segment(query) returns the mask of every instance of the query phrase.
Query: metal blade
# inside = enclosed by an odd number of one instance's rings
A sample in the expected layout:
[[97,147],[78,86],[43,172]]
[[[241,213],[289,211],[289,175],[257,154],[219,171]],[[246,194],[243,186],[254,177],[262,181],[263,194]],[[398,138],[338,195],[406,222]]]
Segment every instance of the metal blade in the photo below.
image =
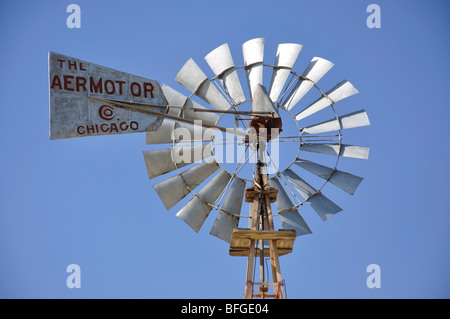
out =
[[265,39],[263,38],[255,38],[244,43],[242,46],[244,62],[246,73],[249,90],[251,97],[253,97],[253,91],[254,87],[258,84],[262,84],[263,70],[264,45]]
[[214,134],[214,130],[202,127],[197,125],[193,125],[185,123],[176,122],[168,119],[164,119],[163,122],[158,130],[146,133],[146,144],[169,144],[182,142],[203,141],[211,141]]
[[230,105],[226,99],[212,83],[195,62],[191,57],[181,69],[175,78],[176,81],[210,105],[216,109],[221,110],[228,110],[230,107]]
[[335,65],[333,63],[325,59],[317,57],[314,57],[308,66],[303,73],[302,76],[303,77],[310,80],[299,79],[287,97],[282,104],[284,108],[289,110],[293,108],[316,83]]
[[147,151],[143,152],[149,178],[150,179],[154,178],[175,170],[190,164],[212,156],[213,154],[211,144],[205,144],[203,145],[187,146]]
[[226,170],[222,169],[201,191],[178,212],[176,216],[186,222],[194,231],[198,232],[212,209],[211,205],[213,205],[221,194],[231,177],[231,176]]
[[229,47],[227,43],[225,43],[209,53],[205,58],[206,61],[220,81],[223,87],[233,100],[237,104],[245,101],[245,97],[238,77]]
[[231,239],[231,235],[234,228],[238,227],[239,217],[229,214],[223,211],[224,210],[231,213],[236,215],[240,215],[241,208],[246,185],[245,180],[240,178],[236,177],[227,195],[211,230],[210,234],[230,243]]
[[327,132],[332,131],[336,131],[342,129],[346,129],[359,127],[371,125],[366,112],[363,110],[358,111],[343,115],[338,117],[338,119],[333,119],[310,126],[302,129],[302,134],[315,134]]
[[320,153],[330,155],[337,155],[345,157],[349,157],[363,159],[368,159],[369,153],[370,148],[366,147],[350,145],[342,144],[339,151],[339,144],[324,144],[318,143],[314,144],[310,143],[304,143],[306,144],[301,144],[300,149],[301,150],[309,152]]
[[194,189],[211,175],[219,168],[219,164],[214,161],[210,163],[205,162],[195,166],[181,173],[153,186],[167,210],[168,210],[174,206]]
[[270,86],[269,93],[270,97],[273,102],[277,101],[282,89],[283,88],[293,66],[303,46],[304,45],[299,44],[289,43],[278,44],[278,47]]
[[274,116],[275,117],[279,117],[279,115],[276,107],[275,107],[266,90],[262,85],[258,84],[254,87],[253,97],[252,108],[252,114],[254,113],[265,112],[273,112]]
[[326,220],[338,212],[343,210],[321,193],[316,190],[310,185],[302,179],[290,169],[287,170],[282,173],[294,187],[297,191],[311,206],[321,218],[322,220]]
[[311,104],[298,114],[294,117],[298,120],[303,119],[321,110],[326,107],[343,99],[358,93],[358,90],[348,81],[344,80],[325,93],[326,96],[321,97]]
[[334,169],[303,159],[297,158],[294,163],[321,178],[327,180],[338,187],[350,194],[353,195],[360,183],[362,182],[363,178],[338,170]]
[[278,179],[275,177],[269,180],[270,186],[278,190],[276,205],[280,219],[283,229],[292,229],[296,230],[297,236],[308,234],[312,233],[309,227],[304,220],[292,203]]
[[[195,112],[192,110],[188,110],[193,108],[200,109],[206,109],[206,108],[185,96],[174,89],[167,85],[163,84],[162,90],[169,104],[168,110],[169,109],[168,113],[177,116],[193,120],[200,120],[206,123],[211,124],[216,124],[220,117],[216,114],[204,112]],[[176,108],[172,108],[171,106],[175,106]],[[181,109],[178,107],[184,107]]]

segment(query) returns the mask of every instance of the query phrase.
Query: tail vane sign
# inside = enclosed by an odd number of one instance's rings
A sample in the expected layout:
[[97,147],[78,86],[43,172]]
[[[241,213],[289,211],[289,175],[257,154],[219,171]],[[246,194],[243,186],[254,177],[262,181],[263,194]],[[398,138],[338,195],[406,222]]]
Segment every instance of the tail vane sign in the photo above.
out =
[[[131,133],[153,131],[159,129],[163,119],[153,115],[144,114],[115,107],[104,100],[165,106],[168,104],[158,82],[134,75],[119,71],[53,52],[49,52],[49,80],[50,102],[50,139],[59,139],[89,136]],[[92,99],[90,97],[103,99],[103,101]],[[159,112],[159,109],[148,108]]]

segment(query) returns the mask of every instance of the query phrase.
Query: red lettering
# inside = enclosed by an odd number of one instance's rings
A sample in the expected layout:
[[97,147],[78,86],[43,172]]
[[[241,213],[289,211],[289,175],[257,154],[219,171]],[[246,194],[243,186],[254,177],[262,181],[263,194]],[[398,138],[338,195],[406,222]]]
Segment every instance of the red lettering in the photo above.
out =
[[65,62],[65,60],[63,59],[57,59],[58,63],[59,61],[60,67],[61,69],[63,66],[63,62]]
[[87,81],[86,78],[82,77],[76,77],[76,91],[79,92],[81,87],[83,88],[83,91],[86,91],[86,85]]
[[[108,128],[109,130],[108,125],[109,124],[104,123],[102,124],[101,124],[100,128],[102,132],[106,132],[104,133],[108,132]],[[107,129],[104,129],[104,125],[106,128]]]
[[76,63],[76,61],[74,61],[68,60],[68,65],[70,71],[72,68],[73,66],[75,70],[77,70]]
[[64,90],[70,91],[74,91],[74,88],[72,87],[70,87],[68,86],[74,83],[69,80],[74,79],[74,76],[69,75],[65,75],[63,76],[64,82]]
[[[78,126],[77,129],[77,133],[80,135],[84,135],[86,133],[83,126]],[[83,131],[80,131],[80,129],[83,129]]]
[[118,132],[118,129],[116,124],[115,123],[111,123],[110,132],[114,132],[112,131]]
[[125,122],[121,122],[119,125],[120,129],[123,131],[127,130],[128,128],[128,124]]
[[147,93],[150,93],[150,97],[153,98],[154,98],[153,93],[154,88],[152,84],[148,82],[144,82],[143,84],[144,90],[144,95],[147,99]]
[[129,126],[132,130],[136,130],[140,127],[139,126],[138,122],[134,121],[131,121]]
[[[106,80],[104,85],[105,87],[105,92],[108,94],[114,94],[115,92],[115,86],[113,81],[111,80]],[[111,84],[110,88],[112,89],[110,90],[108,90],[108,84]]]
[[98,81],[97,84],[91,76],[90,79],[90,92],[99,93],[103,93],[102,83],[103,79],[101,78],[100,77]]
[[84,69],[82,64],[80,61],[79,68],[80,70],[85,71],[87,70],[85,69]]
[[[140,84],[136,82],[132,82],[130,86],[130,90],[132,95],[136,97],[142,96],[141,95],[141,88]],[[138,90],[135,94],[134,88],[137,87]]]
[[95,126],[93,125],[88,125],[86,126],[87,134],[92,133],[96,133],[95,130]]
[[119,84],[119,94],[123,95],[121,94],[123,94],[122,85],[127,82],[123,81],[117,81],[115,82]]
[[55,88],[56,85],[61,91],[62,89],[61,81],[58,75],[54,75],[51,85],[51,89]]

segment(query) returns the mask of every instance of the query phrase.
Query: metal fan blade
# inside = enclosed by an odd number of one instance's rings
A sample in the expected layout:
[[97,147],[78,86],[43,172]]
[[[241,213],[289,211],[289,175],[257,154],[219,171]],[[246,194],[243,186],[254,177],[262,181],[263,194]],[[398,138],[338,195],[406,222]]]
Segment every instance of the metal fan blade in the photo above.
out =
[[343,99],[358,93],[358,90],[348,81],[344,80],[325,93],[326,96],[321,97],[311,104],[298,114],[294,117],[298,120],[303,119],[321,110],[326,107]]
[[[213,125],[217,123],[220,117],[216,114],[208,112],[196,112],[192,110],[188,110],[193,108],[198,109],[206,109],[206,108],[185,96],[174,89],[167,85],[163,84],[162,86],[162,90],[169,104],[168,113],[175,116],[180,116],[192,120],[200,120],[208,124],[212,124]],[[173,108],[170,106],[175,106],[178,108]],[[184,107],[181,109],[178,107]]]
[[225,43],[209,53],[205,58],[206,61],[220,81],[222,85],[225,90],[236,104],[241,103],[245,101],[245,97],[238,77],[229,47],[227,43]]
[[279,117],[279,115],[277,109],[270,98],[266,90],[261,84],[257,84],[254,88],[253,96],[252,109],[252,114],[256,114],[260,112],[272,112],[274,115],[274,117]]
[[338,119],[333,119],[310,126],[302,129],[302,134],[315,134],[327,132],[332,131],[336,131],[342,129],[346,129],[359,127],[371,125],[370,124],[369,118],[364,110],[358,111],[343,115],[338,117]]
[[246,185],[245,180],[240,178],[236,177],[225,199],[221,210],[220,210],[212,228],[210,234],[230,243],[231,239],[232,232],[234,228],[238,227],[239,217],[226,213],[225,211],[236,215],[240,215],[241,208]]
[[188,224],[194,231],[198,232],[212,209],[211,205],[215,203],[230,180],[231,176],[226,170],[222,169],[200,192],[179,211],[176,215],[178,217]]
[[207,103],[216,109],[221,110],[228,110],[231,106],[223,95],[219,91],[211,82],[191,57],[181,69],[175,78],[175,80],[187,89],[199,97]]
[[288,169],[282,173],[294,187],[297,191],[311,206],[321,218],[322,220],[326,220],[338,212],[343,210],[321,193],[316,191],[314,188],[302,179],[290,169]]
[[362,182],[363,178],[338,170],[334,169],[303,159],[297,158],[294,163],[299,166],[307,170],[313,174],[323,179],[327,180],[338,187],[350,194],[353,195],[360,183]]
[[278,190],[276,205],[280,219],[283,229],[292,229],[296,230],[297,236],[308,234],[312,233],[309,227],[304,220],[292,203],[278,179],[275,177],[269,180],[270,186]]
[[318,81],[335,65],[333,63],[325,59],[317,57],[314,57],[308,66],[303,73],[302,77],[308,79],[299,79],[287,97],[282,104],[284,108],[289,110],[293,108]]
[[195,166],[183,172],[153,186],[167,210],[168,210],[174,206],[200,184],[211,175],[219,168],[219,164],[215,161],[211,163],[205,162]]
[[249,90],[251,97],[253,97],[253,93],[254,87],[258,84],[262,84],[263,70],[263,66],[264,48],[265,38],[255,38],[244,43],[242,46],[244,62],[246,73]]
[[213,154],[211,144],[203,144],[205,145],[185,146],[172,148],[147,151],[143,151],[144,159],[146,164],[148,175],[150,179],[157,177],[172,171],[190,164],[212,156]]
[[293,66],[303,46],[304,45],[299,44],[289,43],[278,44],[278,47],[275,62],[269,92],[270,97],[273,102],[277,101],[282,89],[283,88]]
[[214,134],[214,130],[195,125],[184,123],[172,121],[173,120],[164,119],[163,122],[158,130],[149,132],[146,132],[146,144],[169,144],[182,142],[203,141],[211,141]]
[[320,153],[330,155],[337,155],[345,157],[349,157],[363,159],[368,159],[369,153],[370,148],[366,147],[350,145],[341,144],[340,148],[338,144],[304,143],[306,144],[301,144],[300,149],[301,150],[309,152]]

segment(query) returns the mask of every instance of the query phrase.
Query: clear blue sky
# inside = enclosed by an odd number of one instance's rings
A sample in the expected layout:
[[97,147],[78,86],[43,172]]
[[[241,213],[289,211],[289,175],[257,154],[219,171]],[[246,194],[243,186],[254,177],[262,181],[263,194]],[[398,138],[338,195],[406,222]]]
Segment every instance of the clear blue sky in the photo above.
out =
[[[311,57],[321,56],[337,64],[326,76],[330,85],[347,78],[361,93],[347,100],[342,111],[367,110],[372,126],[354,132],[350,142],[371,147],[370,160],[347,159],[344,166],[348,171],[366,178],[353,197],[337,191],[331,196],[345,210],[324,223],[307,206],[304,216],[314,233],[296,239],[293,253],[280,259],[289,298],[450,298],[450,267],[449,142],[449,115],[447,87],[449,80],[449,1],[324,0],[316,1],[90,1],[2,1],[0,8],[0,104],[3,112],[0,130],[0,168],[0,298],[241,298],[244,290],[246,259],[228,256],[228,244],[210,235],[208,225],[197,234],[175,216],[177,210],[166,211],[148,179],[142,152],[150,148],[145,143],[145,133],[49,141],[48,51],[53,51],[152,79],[180,89],[174,78],[186,60],[192,56],[212,76],[203,58],[208,52],[228,41],[237,66],[242,65],[241,44],[252,38],[265,36],[267,63],[272,63],[278,42],[296,42],[304,46],[294,70],[301,73]],[[81,6],[81,29],[68,29],[66,7],[73,2]],[[381,7],[381,29],[368,29],[366,8],[372,2]],[[68,289],[66,266],[77,263],[81,268],[81,289]],[[381,288],[368,289],[366,266],[377,263],[381,268]]]

